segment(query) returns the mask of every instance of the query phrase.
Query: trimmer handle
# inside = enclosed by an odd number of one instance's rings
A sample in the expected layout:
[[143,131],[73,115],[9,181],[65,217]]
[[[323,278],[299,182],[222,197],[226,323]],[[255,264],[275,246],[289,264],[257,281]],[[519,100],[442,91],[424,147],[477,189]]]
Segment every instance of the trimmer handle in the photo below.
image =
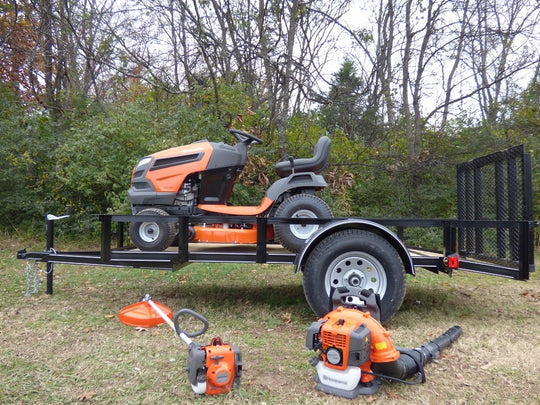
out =
[[[185,308],[178,311],[174,317],[174,324],[176,333],[180,336],[183,334],[190,338],[199,336],[203,334],[207,331],[209,324],[206,318],[200,314],[190,309]],[[179,325],[179,317],[182,315],[188,315],[193,317],[201,321],[203,325],[202,329],[198,331],[194,332],[187,332],[181,329]]]

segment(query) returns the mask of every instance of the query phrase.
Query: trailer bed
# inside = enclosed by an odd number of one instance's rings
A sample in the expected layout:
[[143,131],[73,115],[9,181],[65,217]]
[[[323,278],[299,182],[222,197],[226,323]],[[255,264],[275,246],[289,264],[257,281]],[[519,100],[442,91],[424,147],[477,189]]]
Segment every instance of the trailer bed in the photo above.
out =
[[[164,251],[143,251],[124,245],[123,231],[125,223],[140,220],[138,216],[122,215],[100,215],[99,219],[102,223],[101,247],[100,251],[63,251],[55,250],[52,236],[54,232],[54,219],[47,220],[47,233],[50,239],[46,250],[37,252],[28,252],[24,249],[17,252],[17,258],[49,263],[80,265],[142,268],[168,270],[177,270],[191,263],[233,262],[240,263],[296,264],[297,254],[287,250],[280,245],[267,241],[265,232],[259,232],[259,240],[257,244],[190,243],[182,236],[178,239],[184,242],[175,248],[170,248]],[[480,229],[507,229],[515,229],[518,239],[517,244],[520,248],[513,259],[492,261],[470,258],[461,253],[459,259],[459,268],[463,270],[524,280],[529,278],[529,273],[534,270],[534,258],[531,250],[534,228],[537,224],[531,221],[474,221],[423,219],[369,219],[382,225],[396,228],[398,236],[402,237],[405,228],[417,227],[422,228],[440,228],[443,234],[443,250],[435,251],[409,246],[409,253],[415,267],[421,267],[434,272],[452,273],[448,265],[448,258],[460,253],[456,242],[459,229],[466,230],[470,228]],[[330,223],[344,220],[337,217],[330,220],[269,218],[242,218],[246,222],[255,222],[260,229],[264,229],[266,225],[277,221]],[[184,216],[168,218],[179,221],[179,229],[185,228],[192,218]],[[211,223],[224,219],[217,217],[206,217],[205,221]],[[111,231],[113,222],[118,224],[116,232]],[[116,236],[116,247],[112,247],[113,236]]]
[[[182,262],[178,261],[179,253],[177,249],[171,248],[161,252],[148,252],[137,249],[112,249],[108,260],[103,260],[100,251],[55,251],[27,252],[23,250],[18,252],[18,259],[35,260],[48,263],[78,265],[89,265],[109,267],[124,267],[141,268],[176,271],[190,263],[221,263],[225,262],[244,263],[294,264],[297,256],[280,245],[267,245],[266,261],[257,261],[257,244],[244,245],[189,243],[189,262]],[[436,252],[411,249],[411,256],[416,266],[434,268],[442,259],[443,255]]]

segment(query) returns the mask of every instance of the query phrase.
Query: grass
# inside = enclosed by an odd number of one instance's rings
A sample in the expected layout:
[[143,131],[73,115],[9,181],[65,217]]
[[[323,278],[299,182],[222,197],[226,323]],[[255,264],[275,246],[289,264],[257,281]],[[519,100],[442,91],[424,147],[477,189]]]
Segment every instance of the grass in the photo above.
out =
[[[177,272],[55,265],[54,295],[47,296],[43,284],[35,295],[25,297],[25,262],[15,259],[17,249],[41,250],[43,242],[3,237],[0,253],[0,403],[60,404],[85,402],[99,404],[237,404],[348,404],[352,401],[317,392],[312,378],[316,371],[307,363],[313,354],[304,347],[306,330],[315,318],[304,299],[301,276],[294,274],[292,266],[256,265],[192,264]],[[463,328],[463,336],[443,353],[442,358],[426,366],[427,383],[416,386],[385,382],[376,396],[356,398],[353,403],[413,404],[517,404],[540,403],[539,337],[540,333],[540,269],[526,282],[458,272],[453,278],[420,270],[415,278],[409,276],[405,301],[399,313],[386,325],[396,346],[414,347],[429,341],[456,324]],[[186,307],[198,311],[210,321],[208,333],[194,340],[207,345],[215,335],[241,348],[244,367],[240,388],[225,395],[208,397],[193,395],[185,371],[187,348],[166,325],[141,330],[121,324],[117,317],[120,309],[139,300],[146,293],[175,311]]]

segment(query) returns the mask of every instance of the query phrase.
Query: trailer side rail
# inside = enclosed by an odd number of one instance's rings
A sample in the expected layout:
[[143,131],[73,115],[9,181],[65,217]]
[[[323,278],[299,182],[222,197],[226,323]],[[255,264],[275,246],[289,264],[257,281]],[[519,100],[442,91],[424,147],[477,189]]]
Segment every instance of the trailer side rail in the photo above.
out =
[[[169,270],[176,270],[190,263],[207,262],[263,263],[276,264],[293,264],[297,255],[282,249],[273,249],[266,237],[265,227],[279,222],[292,223],[316,223],[322,225],[331,221],[344,220],[339,218],[329,219],[289,218],[258,218],[248,217],[226,218],[216,216],[204,217],[171,216],[166,218],[159,216],[145,216],[144,220],[169,221],[178,221],[179,231],[179,241],[178,248],[161,252],[140,251],[124,244],[124,232],[126,224],[143,220],[141,216],[125,215],[102,215],[98,217],[101,222],[101,250],[86,252],[64,252],[54,250],[54,220],[47,220],[48,250],[37,252],[18,251],[17,258],[40,261],[51,265],[55,263],[64,264],[141,268]],[[520,249],[516,258],[506,265],[490,262],[488,257],[484,259],[461,257],[458,266],[462,270],[523,280],[528,279],[531,270],[534,266],[528,247],[532,246],[533,229],[537,224],[532,221],[476,221],[429,219],[386,219],[377,218],[369,220],[391,228],[395,228],[398,237],[407,243],[406,233],[409,228],[436,228],[442,231],[442,250],[430,250],[409,244],[412,259],[415,267],[421,267],[433,272],[450,272],[447,265],[447,257],[459,252],[458,238],[459,229],[498,230],[504,229],[508,232],[517,232]],[[228,222],[257,224],[259,230],[257,245],[227,245],[209,246],[203,243],[189,243],[186,236],[189,223],[193,220],[210,224]],[[47,281],[47,291],[52,293],[52,276]],[[112,247],[114,239],[116,247]]]

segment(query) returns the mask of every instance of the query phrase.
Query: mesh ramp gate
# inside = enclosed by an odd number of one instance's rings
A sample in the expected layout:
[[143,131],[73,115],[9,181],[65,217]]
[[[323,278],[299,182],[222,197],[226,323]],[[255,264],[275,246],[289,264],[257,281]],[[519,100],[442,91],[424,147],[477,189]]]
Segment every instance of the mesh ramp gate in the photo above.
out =
[[[530,154],[525,153],[524,145],[520,145],[457,165],[458,229],[458,243],[460,256],[501,265],[515,270],[511,277],[521,279],[528,278],[528,272],[534,271],[534,230],[532,192],[531,159]],[[523,255],[528,255],[527,259],[523,264]]]

